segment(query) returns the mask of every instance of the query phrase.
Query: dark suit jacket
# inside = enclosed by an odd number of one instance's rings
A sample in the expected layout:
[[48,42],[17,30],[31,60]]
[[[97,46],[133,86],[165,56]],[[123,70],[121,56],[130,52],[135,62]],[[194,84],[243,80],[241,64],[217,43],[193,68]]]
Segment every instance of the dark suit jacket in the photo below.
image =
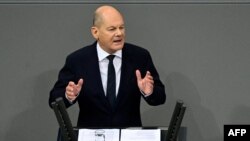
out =
[[[77,98],[80,110],[78,120],[78,127],[128,127],[141,126],[140,107],[140,101],[142,96],[150,105],[159,105],[164,103],[166,98],[164,87],[154,66],[150,55],[148,51],[140,47],[126,43],[125,44],[122,50],[122,61],[120,85],[116,101],[116,107],[113,111],[104,93],[100,73],[97,53],[96,46],[96,42],[93,44],[80,49],[69,55],[64,66],[61,70],[59,74],[58,80],[50,93],[49,104],[59,97],[63,97],[66,107],[72,106],[65,97],[65,89],[69,81],[74,81],[76,84],[80,78],[84,79],[83,86],[79,95]],[[136,69],[140,69],[143,78],[147,70],[151,72],[151,74],[154,78],[154,87],[153,94],[147,97],[143,97],[137,85],[137,81],[135,73]]]

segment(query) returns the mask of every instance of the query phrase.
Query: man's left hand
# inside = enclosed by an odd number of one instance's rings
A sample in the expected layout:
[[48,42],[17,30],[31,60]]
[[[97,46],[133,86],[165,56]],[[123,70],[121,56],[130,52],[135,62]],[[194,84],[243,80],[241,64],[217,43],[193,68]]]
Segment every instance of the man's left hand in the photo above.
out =
[[136,70],[137,83],[140,90],[147,96],[151,95],[153,92],[154,85],[154,81],[152,76],[150,72],[148,71],[147,70],[146,74],[144,78],[141,77],[141,74],[139,70]]

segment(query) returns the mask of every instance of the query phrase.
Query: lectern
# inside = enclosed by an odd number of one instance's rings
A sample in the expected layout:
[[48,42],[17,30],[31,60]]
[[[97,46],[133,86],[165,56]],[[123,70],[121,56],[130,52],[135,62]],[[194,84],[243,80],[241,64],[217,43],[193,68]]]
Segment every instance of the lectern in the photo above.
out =
[[[52,103],[52,107],[55,113],[57,120],[59,124],[61,133],[60,134],[58,137],[61,137],[62,135],[62,140],[65,141],[77,141],[77,135],[76,135],[74,130],[73,129],[71,121],[68,114],[64,103],[62,98],[58,98],[55,102]],[[161,141],[175,141],[177,140],[177,136],[183,119],[186,108],[186,107],[183,102],[183,101],[178,100],[176,103],[175,108],[173,112],[169,126],[166,134],[163,132]]]

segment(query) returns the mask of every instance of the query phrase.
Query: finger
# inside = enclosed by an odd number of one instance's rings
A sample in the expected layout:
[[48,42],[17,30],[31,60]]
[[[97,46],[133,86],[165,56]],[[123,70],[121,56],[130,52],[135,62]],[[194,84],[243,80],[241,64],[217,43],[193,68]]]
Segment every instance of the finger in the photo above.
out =
[[78,87],[82,87],[83,83],[83,79],[82,78],[78,81],[77,86]]
[[67,87],[66,90],[67,93],[70,93],[74,91],[75,90],[71,87]]
[[147,83],[152,84],[154,84],[154,81],[152,80],[148,80]]
[[71,80],[68,84],[68,86],[75,86],[75,83],[72,81]]
[[148,78],[146,79],[153,80],[153,77],[150,75],[149,75],[145,77]]
[[66,91],[66,95],[69,97],[75,96],[73,92],[70,91]]
[[68,85],[66,88],[66,90],[73,91],[74,87],[75,86]]
[[136,74],[137,80],[141,80],[142,78],[141,79],[141,74],[139,70],[136,70]]
[[79,93],[78,93],[74,91],[66,91],[67,96],[78,96]]
[[72,95],[76,93],[79,93],[75,91],[77,91],[76,86],[70,86],[69,84],[66,88],[66,93],[72,93]]
[[146,73],[146,76],[151,76],[151,74],[148,70]]

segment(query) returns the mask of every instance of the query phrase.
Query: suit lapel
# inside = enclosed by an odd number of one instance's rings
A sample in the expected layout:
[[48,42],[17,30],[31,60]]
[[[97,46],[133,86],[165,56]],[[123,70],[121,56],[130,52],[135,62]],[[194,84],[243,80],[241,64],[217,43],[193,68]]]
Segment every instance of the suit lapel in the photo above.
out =
[[124,46],[124,48],[122,52],[122,60],[121,73],[120,84],[118,93],[116,101],[116,108],[120,102],[121,104],[121,101],[127,93],[127,90],[130,84],[129,84],[131,81],[131,77],[132,77],[134,73],[133,72],[133,68],[130,61],[128,55],[129,57],[127,50],[126,51],[126,46]]
[[98,56],[97,53],[96,44],[94,44],[93,47],[92,54],[93,54],[95,55],[91,57],[94,57],[94,59],[90,59],[89,62],[89,66],[90,70],[89,73],[93,73],[88,76],[93,76],[93,78],[91,78],[92,83],[94,87],[94,89],[101,99],[101,101],[104,105],[108,106],[109,104],[107,99],[105,95],[102,83],[100,71],[99,66]]

